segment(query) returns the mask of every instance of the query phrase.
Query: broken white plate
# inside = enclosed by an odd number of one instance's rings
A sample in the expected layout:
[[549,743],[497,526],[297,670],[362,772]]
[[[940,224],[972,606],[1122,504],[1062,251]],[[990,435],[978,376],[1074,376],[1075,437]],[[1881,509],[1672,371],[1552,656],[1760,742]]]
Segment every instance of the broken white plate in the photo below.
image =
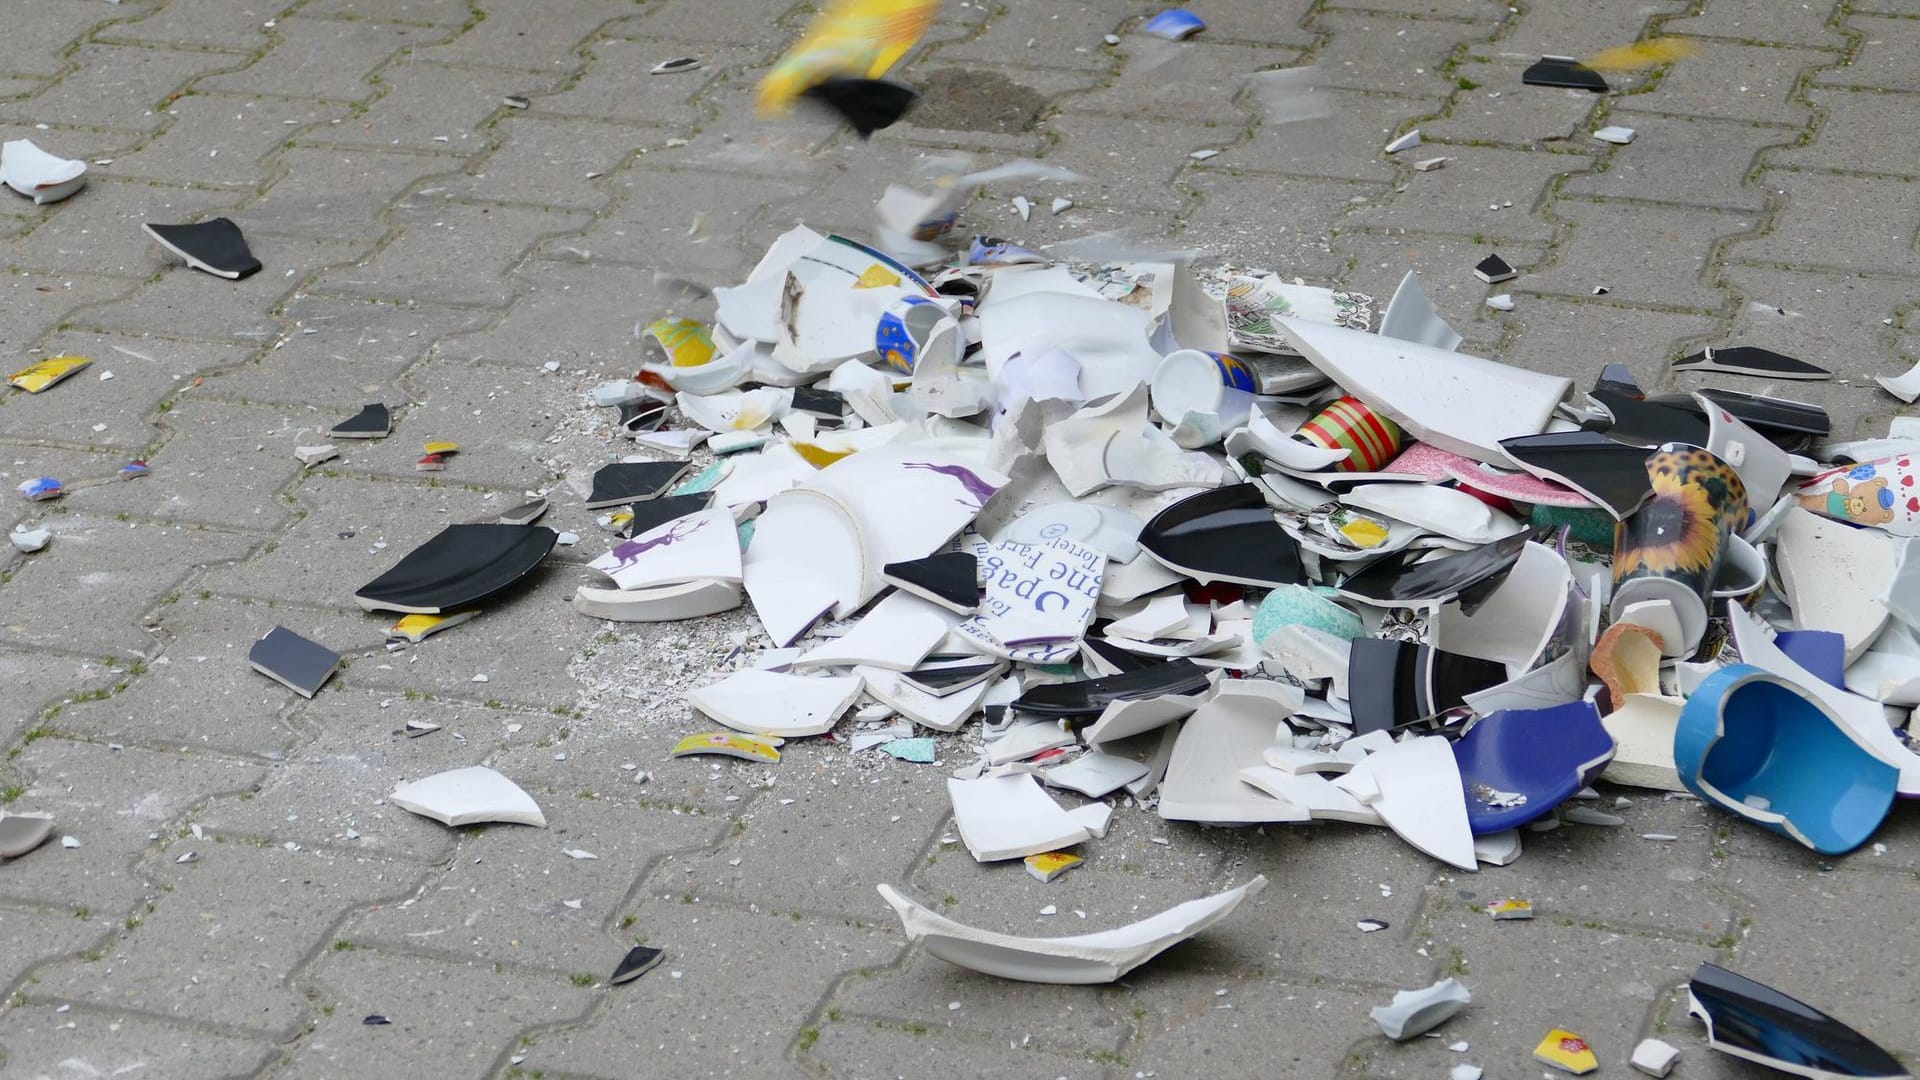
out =
[[1177,720],[1185,719],[1210,699],[1221,678],[1219,672],[1210,672],[1207,677],[1211,680],[1210,688],[1199,693],[1184,695],[1168,695],[1112,701],[1106,705],[1095,722],[1083,730],[1082,737],[1091,745],[1121,740],[1161,728]]
[[1066,764],[1047,769],[1039,777],[1049,786],[1076,791],[1091,798],[1100,799],[1125,786],[1146,777],[1152,769],[1147,764],[1125,756],[1104,753],[1095,748]]
[[1510,672],[1527,672],[1544,652],[1566,613],[1572,574],[1565,560],[1551,549],[1530,541],[1500,585],[1469,616],[1456,601],[1443,605],[1431,622],[1431,643],[1436,649],[1507,664]]
[[1896,572],[1896,540],[1881,530],[1856,527],[1796,508],[1788,512],[1778,528],[1773,558],[1785,597],[1799,628],[1839,632],[1845,639],[1847,664],[1852,665],[1873,643],[1887,623],[1890,613],[1877,597],[1888,593]]
[[1644,693],[1631,693],[1615,704],[1615,710],[1601,718],[1601,724],[1616,743],[1616,754],[1601,775],[1602,779],[1621,785],[1667,791],[1686,791],[1679,777],[1674,757],[1674,740],[1684,699]]
[[928,693],[907,683],[898,672],[856,666],[852,673],[861,677],[868,694],[878,701],[918,724],[936,731],[949,732],[957,730],[979,709],[996,684],[991,680],[983,681],[963,690],[942,696]]
[[[1218,683],[1212,697],[1184,722],[1161,786],[1159,813],[1162,818],[1217,824],[1248,824],[1266,822],[1302,822],[1310,819],[1307,809],[1254,791],[1240,781],[1241,770],[1264,766],[1263,751],[1273,742],[1276,721],[1293,711],[1263,686],[1243,679]],[[1296,687],[1286,686],[1295,696],[1303,696]]]
[[754,342],[748,341],[704,364],[681,366],[670,363],[645,364],[638,369],[640,373],[660,380],[677,392],[692,395],[716,395],[730,390],[748,378],[753,369],[756,346]]
[[608,574],[621,589],[640,589],[704,579],[725,582],[740,582],[743,571],[738,533],[732,512],[718,506],[665,523],[633,539],[614,546],[609,552],[588,564],[589,568]]
[[800,672],[822,667],[860,665],[887,670],[906,671],[915,667],[943,641],[951,624],[945,612],[918,596],[897,590],[877,604],[849,632],[813,648],[793,664],[793,670]]
[[743,602],[739,584],[708,579],[699,579],[643,589],[610,589],[579,586],[573,598],[574,611],[585,616],[620,622],[667,622],[706,616],[734,609]]
[[1426,531],[1476,545],[1492,543],[1526,530],[1525,523],[1498,511],[1474,496],[1458,489],[1434,485],[1377,483],[1358,486],[1341,497],[1342,502],[1351,507],[1417,526]]
[[1314,773],[1291,773],[1265,764],[1242,769],[1238,775],[1243,782],[1281,801],[1302,808],[1315,820],[1336,820],[1365,825],[1385,825],[1384,821],[1377,812],[1322,776]]
[[955,822],[964,843],[977,861],[987,862],[1019,858],[1072,846],[1090,838],[1090,831],[1049,797],[1030,773],[1017,773],[969,780],[948,779],[947,785]]
[[1002,366],[1015,354],[1038,355],[1060,349],[1080,360],[1080,393],[1086,401],[1128,391],[1150,379],[1162,358],[1148,342],[1149,312],[1116,302],[1056,293],[1036,293],[994,303],[991,292],[979,310],[982,347],[989,375],[997,379]]
[[1139,612],[1115,619],[1107,625],[1105,632],[1108,636],[1144,641],[1174,638],[1192,641],[1196,610],[1202,619],[1201,633],[1205,632],[1210,623],[1205,610],[1192,608],[1180,593],[1153,597]]
[[1199,933],[1230,915],[1243,900],[1264,888],[1267,879],[1257,875],[1241,887],[1179,905],[1141,921],[1107,931],[1061,938],[1028,938],[991,932],[956,923],[922,906],[887,884],[877,886],[882,896],[900,918],[909,941],[923,944],[927,952],[959,967],[1018,981],[1071,985],[1101,984],[1115,981],[1168,948]]
[[[714,488],[716,504],[730,508],[768,501],[774,496],[808,481],[816,475],[817,469],[805,460],[787,443],[779,443],[759,453],[744,454],[731,459],[733,467]],[[730,435],[719,435],[708,440],[707,447],[718,453],[733,453],[732,449],[722,449]]]
[[81,160],[59,158],[43,150],[31,141],[22,139],[0,143],[0,181],[22,195],[33,198],[36,205],[44,205],[65,199],[85,185],[87,165]]
[[703,395],[683,392],[675,394],[675,404],[687,419],[715,433],[725,433],[763,430],[785,415],[791,406],[792,388],[763,387],[752,391],[727,390],[723,392]]
[[1387,307],[1378,330],[1380,336],[1413,342],[1450,352],[1456,349],[1464,338],[1441,318],[1429,298],[1416,271],[1409,270],[1402,279]]
[[1099,598],[1106,559],[1104,553],[1061,536],[1037,546],[1005,541],[991,545],[979,561],[984,591],[978,613],[961,624],[959,631],[995,655],[1016,659],[1030,659],[1062,652],[1071,656],[1091,620]]
[[[1791,458],[1786,452],[1703,393],[1695,392],[1692,397],[1709,422],[1709,435],[1706,449],[1733,468],[1745,487],[1749,506],[1756,514],[1776,503],[1792,472]],[[1734,532],[1745,529],[1746,522],[1736,522]]]
[[547,823],[537,803],[522,789],[497,771],[482,765],[443,772],[399,786],[388,797],[391,803],[411,812],[455,827],[479,823],[503,822],[524,824],[544,828]]
[[[1422,736],[1400,742],[1372,754],[1333,784],[1355,794],[1372,807],[1392,830],[1414,847],[1461,870],[1477,870],[1462,781],[1449,741],[1439,736]],[[1370,801],[1364,797],[1369,786],[1378,790],[1378,798]]]
[[1276,319],[1301,354],[1355,397],[1399,424],[1410,438],[1485,462],[1520,468],[1499,447],[1500,440],[1543,432],[1572,384],[1569,379],[1532,372],[1491,361],[1412,342],[1403,342],[1356,330],[1295,319]]
[[798,488],[775,495],[755,523],[755,530],[744,557],[742,578],[757,613],[777,647],[789,646],[826,611],[850,611],[857,607],[869,565],[862,535],[851,513],[832,496],[814,489]]
[[1074,745],[1076,740],[1072,732],[1057,721],[1023,721],[1012,723],[1003,732],[985,742],[984,751],[987,763],[992,767],[1028,759],[1045,750]]
[[1374,1007],[1369,1014],[1389,1038],[1400,1041],[1416,1037],[1435,1028],[1462,1010],[1472,999],[1467,988],[1456,979],[1448,978],[1423,989],[1398,991],[1389,1005]]
[[816,678],[748,668],[690,693],[687,700],[698,711],[731,728],[743,732],[787,738],[818,735],[829,731],[863,691],[863,680],[854,676]]
[[[1889,624],[1869,650],[1846,668],[1844,681],[1848,690],[1888,705],[1906,708],[1920,706],[1920,640],[1908,624],[1896,622]],[[1920,732],[1909,722],[1910,730]]]
[[968,525],[1010,478],[985,467],[983,450],[971,454],[957,439],[888,444],[856,453],[822,469],[806,486],[829,494],[851,516],[860,533],[865,563],[861,584],[854,600],[836,607],[836,616],[844,616],[882,591],[881,569],[888,564],[926,558],[942,548]]
[[1070,494],[1078,499],[1113,481],[1105,466],[1105,448],[1117,436],[1140,438],[1148,426],[1148,392],[1144,384],[1137,384],[1126,392],[1078,409],[1070,417],[1047,426],[1042,437],[1047,459]]

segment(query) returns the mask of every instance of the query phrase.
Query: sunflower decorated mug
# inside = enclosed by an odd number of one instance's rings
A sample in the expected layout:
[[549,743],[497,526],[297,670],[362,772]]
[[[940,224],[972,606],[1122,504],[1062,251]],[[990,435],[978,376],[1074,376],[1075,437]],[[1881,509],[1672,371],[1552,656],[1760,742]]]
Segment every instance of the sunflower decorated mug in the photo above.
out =
[[1650,600],[1669,600],[1680,621],[1687,653],[1697,647],[1706,628],[1710,600],[1735,527],[1747,520],[1747,492],[1735,469],[1706,449],[1672,442],[1651,453],[1646,464],[1653,494],[1632,514],[1616,525],[1613,564],[1614,591],[1609,614],[1616,618],[1629,605]]

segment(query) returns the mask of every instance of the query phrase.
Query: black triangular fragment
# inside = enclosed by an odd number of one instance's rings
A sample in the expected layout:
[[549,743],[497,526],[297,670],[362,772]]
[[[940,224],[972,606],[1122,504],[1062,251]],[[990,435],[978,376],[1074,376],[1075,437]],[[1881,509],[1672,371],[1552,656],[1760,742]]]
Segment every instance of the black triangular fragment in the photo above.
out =
[[1832,371],[1763,348],[1747,346],[1708,348],[1684,358],[1673,365],[1675,371],[1701,370],[1773,378],[1804,380],[1820,380],[1832,378]]
[[625,403],[619,406],[617,422],[623,430],[633,433],[641,433],[657,430],[663,425],[671,403],[648,399]]
[[327,434],[333,438],[382,438],[391,433],[391,417],[388,407],[381,403],[368,404],[355,415],[335,425]]
[[979,596],[976,555],[968,552],[945,552],[917,560],[886,564],[882,570],[882,578],[903,590],[960,613],[970,613],[978,606]]
[[848,407],[845,397],[838,392],[810,387],[795,387],[791,405],[792,409],[827,417],[839,418],[847,415]]
[[608,981],[610,985],[617,985],[635,980],[659,964],[664,957],[664,950],[637,945],[628,951]]
[[710,491],[692,494],[660,497],[636,502],[629,507],[633,517],[621,534],[624,539],[633,539],[677,519],[706,509],[713,499],[713,493]]
[[1502,282],[1517,277],[1517,271],[1496,253],[1490,255],[1475,266],[1474,272],[1477,277],[1490,284]]
[[144,224],[143,229],[150,237],[183,259],[192,267],[215,275],[237,280],[259,271],[262,266],[253,256],[238,225],[223,217],[196,224],[176,225]]
[[843,78],[832,78],[817,84],[804,91],[803,96],[821,102],[853,126],[862,140],[867,139],[875,131],[889,127],[900,119],[918,99],[918,93],[908,87],[882,80]]
[[1523,72],[1523,84],[1586,90],[1604,94],[1610,88],[1600,74],[1569,57],[1545,56]]
[[602,467],[593,475],[591,492],[585,506],[589,509],[598,509],[654,498],[685,474],[692,464],[688,461],[647,461],[616,463]]

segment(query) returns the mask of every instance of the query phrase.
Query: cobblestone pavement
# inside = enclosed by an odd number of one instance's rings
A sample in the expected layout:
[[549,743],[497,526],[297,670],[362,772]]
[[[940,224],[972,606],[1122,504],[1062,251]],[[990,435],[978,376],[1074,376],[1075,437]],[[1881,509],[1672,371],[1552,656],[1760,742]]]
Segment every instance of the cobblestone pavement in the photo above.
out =
[[[976,867],[952,838],[938,769],[853,764],[841,747],[802,744],[774,768],[667,760],[669,741],[691,728],[678,690],[712,666],[746,618],[611,630],[565,604],[602,534],[564,491],[551,521],[587,538],[479,621],[392,656],[348,594],[442,525],[497,510],[623,450],[582,392],[635,367],[634,324],[666,310],[658,274],[737,281],[773,235],[797,220],[863,235],[883,184],[922,152],[1044,157],[1085,173],[1088,184],[984,192],[970,221],[1038,243],[1108,230],[1385,295],[1412,266],[1473,351],[1588,381],[1603,361],[1625,361],[1649,387],[1685,386],[1667,360],[1697,343],[1762,344],[1836,368],[1839,382],[1785,388],[1829,405],[1842,432],[1881,433],[1897,405],[1868,381],[1920,359],[1913,138],[1920,8],[1913,0],[1619,0],[1550,4],[1442,0],[1199,0],[1210,29],[1168,59],[1102,44],[1155,9],[1144,0],[949,1],[904,74],[931,92],[922,112],[865,146],[819,122],[755,120],[752,87],[808,13],[774,0],[15,0],[0,23],[0,133],[99,163],[81,195],[45,209],[0,192],[0,358],[85,353],[96,368],[47,394],[0,401],[0,477],[92,480],[145,455],[153,476],[4,512],[56,531],[50,550],[0,563],[0,780],[9,809],[52,811],[79,848],[48,847],[0,870],[0,1073],[8,1077],[437,1076],[1434,1077],[1465,1061],[1503,1078],[1537,1074],[1530,1047],[1556,1024],[1586,1034],[1613,1076],[1648,1032],[1680,1044],[1686,1078],[1757,1075],[1705,1050],[1678,988],[1700,959],[1717,959],[1814,1001],[1916,1060],[1920,941],[1905,925],[1920,889],[1920,810],[1901,805],[1872,848],[1830,863],[1689,803],[1633,792],[1628,826],[1529,834],[1524,859],[1474,876],[1443,871],[1382,830],[1203,830],[1124,811],[1084,868],[1047,887],[1008,867]],[[1046,935],[1114,925],[1260,872],[1273,884],[1237,917],[1111,988],[1038,987],[985,980],[908,949],[872,886],[890,880],[970,922]],[[397,779],[487,760],[538,795],[553,827],[446,830],[381,802]],[[1656,31],[1695,40],[1699,54],[1596,95],[1521,86],[1521,70],[1542,52],[1582,55]],[[267,270],[232,284],[175,265],[137,227],[223,214],[242,224]],[[348,651],[352,666],[310,703],[246,669],[245,646],[278,622]],[[1452,972],[1476,995],[1443,1041],[1386,1042],[1365,1016],[1368,1005]],[[1331,124],[1266,128],[1235,87],[1244,72],[1316,63],[1337,103]],[[397,436],[303,471],[289,447],[376,398],[398,406]],[[1521,269],[1511,313],[1489,312],[1470,266],[1493,248]],[[668,948],[664,968],[627,987],[600,983],[635,938]],[[429,480],[408,466],[428,436],[466,444],[448,472]],[[1495,925],[1472,905],[1509,894],[1533,898],[1539,919]],[[1022,226],[1006,201],[1022,192],[1077,204]],[[698,72],[654,78],[647,68],[677,54],[702,58]],[[1378,148],[1417,125],[1428,145],[1389,159]],[[414,715],[448,724],[417,741],[389,734]],[[1639,130],[1627,148],[1589,138],[1606,121]]]

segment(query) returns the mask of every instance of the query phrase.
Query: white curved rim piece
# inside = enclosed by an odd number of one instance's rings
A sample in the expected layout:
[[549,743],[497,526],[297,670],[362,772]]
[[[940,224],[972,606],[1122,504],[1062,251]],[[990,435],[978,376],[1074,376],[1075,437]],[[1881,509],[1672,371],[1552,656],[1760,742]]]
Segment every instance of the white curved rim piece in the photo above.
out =
[[731,728],[748,733],[789,738],[818,735],[829,731],[863,691],[863,681],[856,676],[824,677],[819,678],[749,669],[734,673],[726,679],[691,692],[687,701],[698,711]]
[[1290,469],[1305,472],[1319,471],[1344,461],[1351,456],[1352,450],[1343,448],[1327,449],[1294,438],[1293,433],[1284,431],[1256,407],[1251,413],[1246,427],[1233,433],[1226,445],[1227,451],[1237,457],[1251,451]]
[[963,968],[1012,980],[1073,986],[1112,982],[1176,944],[1198,934],[1230,915],[1245,899],[1263,889],[1267,879],[1257,875],[1241,886],[1207,897],[1186,902],[1138,922],[1110,930],[1062,938],[1030,938],[998,933],[960,924],[931,911],[888,884],[879,884],[878,892],[899,917],[910,942],[921,943],[929,953]]
[[469,824],[499,822],[524,824],[545,828],[546,822],[540,807],[527,792],[495,770],[481,765],[443,772],[401,785],[387,796],[391,803],[411,812],[455,827]]
[[738,585],[711,579],[700,579],[647,589],[627,590],[580,586],[574,595],[574,608],[579,614],[611,621],[632,622],[675,621],[715,614],[733,609],[742,603],[742,595]]
[[1528,672],[1560,628],[1568,603],[1572,573],[1565,560],[1553,550],[1529,541],[1507,576],[1469,617],[1455,601],[1441,606],[1431,625],[1432,645],[1447,651],[1508,664],[1510,672]]
[[788,646],[826,610],[850,611],[857,607],[869,566],[866,547],[854,515],[831,495],[814,489],[796,488],[774,496],[758,519],[743,563],[743,578],[746,591],[777,646]]

